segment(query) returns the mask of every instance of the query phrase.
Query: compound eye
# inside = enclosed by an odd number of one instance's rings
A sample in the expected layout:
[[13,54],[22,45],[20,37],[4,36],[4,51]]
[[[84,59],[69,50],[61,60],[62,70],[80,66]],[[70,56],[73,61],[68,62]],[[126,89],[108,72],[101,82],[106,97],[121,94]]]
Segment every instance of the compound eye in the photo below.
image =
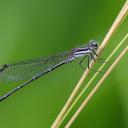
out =
[[91,46],[95,48],[98,48],[99,46],[97,41],[93,40],[91,41],[90,42]]
[[92,44],[94,47],[98,47],[98,44],[96,42]]

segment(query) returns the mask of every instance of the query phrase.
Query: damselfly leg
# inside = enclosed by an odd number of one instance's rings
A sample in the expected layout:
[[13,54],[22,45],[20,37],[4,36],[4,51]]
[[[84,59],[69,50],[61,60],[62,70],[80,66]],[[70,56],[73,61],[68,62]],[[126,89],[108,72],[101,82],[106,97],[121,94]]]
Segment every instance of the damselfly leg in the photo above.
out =
[[[80,67],[84,70],[86,69],[82,64],[82,63],[87,57],[87,63],[88,67],[87,65],[88,69],[90,68],[90,64],[91,60],[97,61],[96,60],[93,53],[89,53],[91,54],[85,56],[81,59],[79,63]],[[104,72],[96,70],[97,69],[91,69],[91,71],[98,72],[103,74]]]
[[84,70],[86,69],[82,64],[82,63],[88,56],[89,55],[85,55],[79,62],[79,66]]

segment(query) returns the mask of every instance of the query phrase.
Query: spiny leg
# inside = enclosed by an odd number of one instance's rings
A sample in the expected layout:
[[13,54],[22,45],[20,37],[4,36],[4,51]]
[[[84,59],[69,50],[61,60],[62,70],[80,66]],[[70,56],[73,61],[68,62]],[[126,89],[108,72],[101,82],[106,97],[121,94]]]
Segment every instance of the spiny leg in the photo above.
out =
[[85,70],[84,65],[83,67],[82,63],[86,58],[87,57],[89,56],[87,55],[86,55],[80,60],[79,64],[81,68]]
[[[84,70],[85,70],[84,65],[83,67],[82,63],[84,60],[85,59],[88,57],[89,59],[89,55],[85,55],[81,60],[79,63],[80,67]],[[88,60],[88,67],[89,69],[89,64],[90,62]],[[90,76],[90,74],[87,75]]]
[[[96,63],[96,60],[93,53],[90,53],[91,59],[92,61],[93,59]],[[97,69],[90,69],[93,71],[101,73],[105,73],[104,72],[96,70]]]
[[93,53],[90,53],[91,60],[94,60],[96,63],[96,60]]
[[[87,56],[88,60],[87,62],[88,68],[89,69],[90,68],[90,64],[91,60],[92,60],[96,61],[92,53],[90,53],[90,54],[85,56],[80,62],[81,63]],[[80,66],[82,66],[81,64]]]
[[[93,54],[97,56],[98,58],[97,60],[101,60],[96,62],[103,63],[109,63],[104,60],[106,59],[100,58],[99,58],[97,54],[92,48],[92,50]],[[100,62],[101,61],[103,62]]]
[[97,56],[98,57],[97,53],[92,49],[93,54]]
[[88,70],[90,67],[90,61],[91,63],[90,55],[88,55]]

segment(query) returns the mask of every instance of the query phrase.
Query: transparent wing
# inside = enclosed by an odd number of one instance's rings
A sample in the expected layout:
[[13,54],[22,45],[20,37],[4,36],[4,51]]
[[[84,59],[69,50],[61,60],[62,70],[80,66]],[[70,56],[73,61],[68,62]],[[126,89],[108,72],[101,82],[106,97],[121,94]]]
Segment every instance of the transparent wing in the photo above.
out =
[[4,82],[17,81],[27,80],[33,78],[33,77],[38,75],[43,72],[48,71],[46,70],[50,69],[59,63],[65,60],[70,56],[71,52],[69,51],[61,53],[60,53],[56,55],[47,57],[48,58],[40,58],[24,61],[13,64],[11,64],[5,67],[2,67],[0,70],[0,81]]

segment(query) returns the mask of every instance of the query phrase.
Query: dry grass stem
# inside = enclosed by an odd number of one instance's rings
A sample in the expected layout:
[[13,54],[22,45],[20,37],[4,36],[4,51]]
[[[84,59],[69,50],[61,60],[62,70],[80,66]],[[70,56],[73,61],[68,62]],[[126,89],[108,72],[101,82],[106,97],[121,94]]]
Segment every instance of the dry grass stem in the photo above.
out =
[[[63,117],[61,121],[58,125],[59,127],[61,124],[70,112],[79,100],[85,92],[89,86],[90,86],[93,81],[98,75],[100,73],[101,70],[102,72],[102,70],[106,64],[107,63],[103,63],[98,70],[99,72],[96,72],[93,76],[85,86],[84,88],[77,97],[71,105],[68,110]],[[112,52],[107,58],[105,61],[105,62],[109,62],[109,61],[121,46],[128,38],[128,34],[125,35],[125,36],[116,47]]]
[[127,51],[128,53],[128,44],[126,47],[120,54],[114,62],[106,72],[100,80],[89,94],[85,100],[83,102],[75,113],[71,118],[70,120],[65,127],[66,128],[70,128],[70,127],[76,118],[84,108],[88,102],[93,96],[97,91],[103,82],[108,76],[116,65],[118,64],[121,59],[126,53]]
[[[79,90],[83,82],[88,75],[90,70],[93,66],[94,62],[95,63],[94,61],[90,63],[90,69],[86,69],[86,70],[83,74],[76,86],[75,89],[74,89],[66,103],[59,114],[58,115],[54,122],[53,123],[51,127],[52,128],[58,128],[58,125],[63,117],[65,113],[68,109],[73,101]],[[122,20],[123,22],[123,20],[126,15],[128,11],[128,2],[127,0],[120,12],[115,21],[108,32],[99,48],[97,52],[98,55],[101,53],[107,44],[109,40],[112,36],[115,31],[118,27],[121,22]]]

